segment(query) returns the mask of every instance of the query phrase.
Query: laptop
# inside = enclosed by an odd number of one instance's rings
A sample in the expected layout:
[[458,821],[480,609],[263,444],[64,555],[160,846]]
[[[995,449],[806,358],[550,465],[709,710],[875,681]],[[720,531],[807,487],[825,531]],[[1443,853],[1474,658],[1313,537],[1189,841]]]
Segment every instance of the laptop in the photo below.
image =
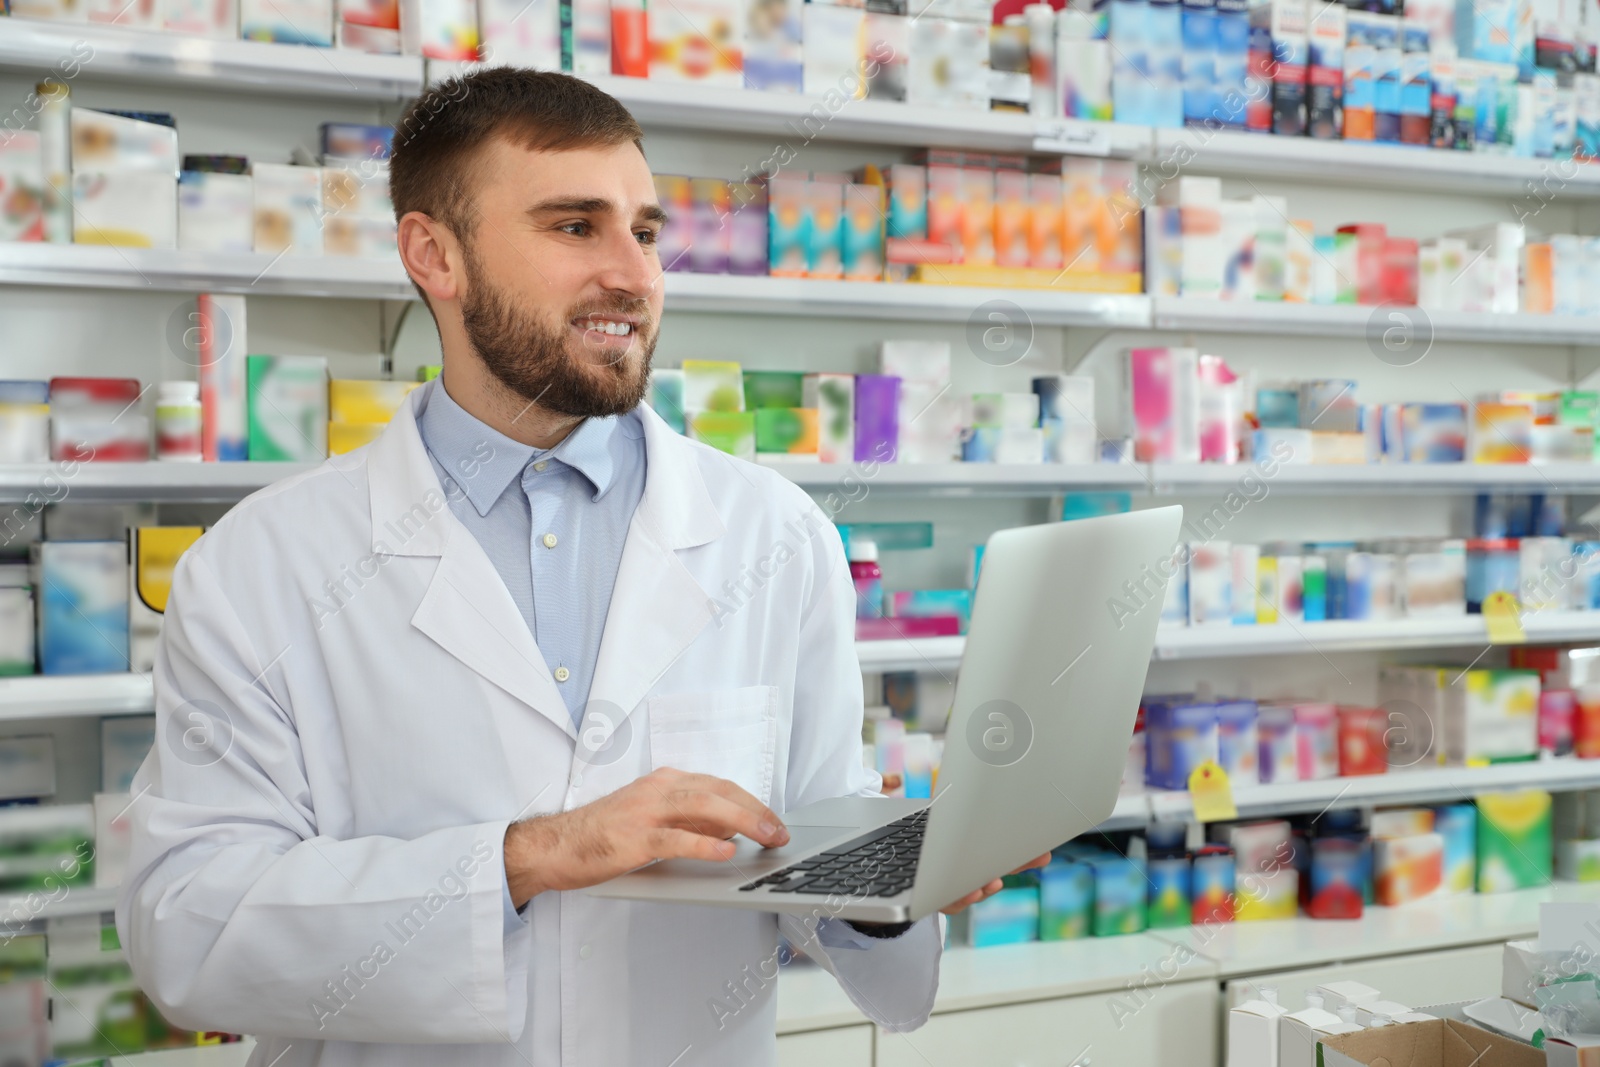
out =
[[733,856],[726,861],[669,860],[656,862],[584,891],[596,896],[807,914],[818,911],[841,918],[882,923],[918,920],[1108,819],[1115,805],[1166,590],[1159,566],[1173,556],[1183,508],[1170,506],[1119,515],[1002,530],[987,541],[933,799],[830,798],[781,813],[792,839],[782,848],[766,849],[740,836]]

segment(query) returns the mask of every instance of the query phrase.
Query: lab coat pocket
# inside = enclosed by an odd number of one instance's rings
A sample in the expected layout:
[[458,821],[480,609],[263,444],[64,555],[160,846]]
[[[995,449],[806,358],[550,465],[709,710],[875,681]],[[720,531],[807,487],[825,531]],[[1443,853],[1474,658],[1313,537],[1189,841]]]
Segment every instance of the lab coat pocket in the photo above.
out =
[[773,781],[776,743],[778,690],[776,686],[753,686],[738,689],[652,696],[648,701],[652,768],[670,767],[687,772],[712,775],[732,781],[763,802],[769,804]]

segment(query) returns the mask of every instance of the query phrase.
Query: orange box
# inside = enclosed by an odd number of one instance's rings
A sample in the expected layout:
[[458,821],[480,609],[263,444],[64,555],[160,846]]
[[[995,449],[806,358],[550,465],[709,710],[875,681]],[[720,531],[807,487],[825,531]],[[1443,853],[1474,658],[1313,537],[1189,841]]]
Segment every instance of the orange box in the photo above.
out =
[[1033,174],[1028,177],[1029,191],[1028,244],[1029,266],[1040,269],[1059,270],[1064,266],[1062,247],[1062,180],[1059,174]]
[[1367,775],[1387,773],[1387,712],[1380,708],[1358,707],[1339,707],[1338,713],[1339,772],[1341,776]]
[[995,217],[996,175],[992,170],[964,166],[960,172],[964,204],[961,225],[963,263],[987,267],[996,263]]
[[1552,246],[1548,243],[1529,243],[1524,246],[1522,278],[1522,311],[1529,313],[1548,314],[1553,311],[1553,257]]
[[963,235],[965,207],[962,169],[956,166],[930,163],[927,168],[927,237],[930,242],[960,248],[964,246]]
[[995,202],[994,211],[994,247],[995,263],[1002,267],[1030,267],[1030,213],[1029,176],[1021,170],[998,170],[994,177]]

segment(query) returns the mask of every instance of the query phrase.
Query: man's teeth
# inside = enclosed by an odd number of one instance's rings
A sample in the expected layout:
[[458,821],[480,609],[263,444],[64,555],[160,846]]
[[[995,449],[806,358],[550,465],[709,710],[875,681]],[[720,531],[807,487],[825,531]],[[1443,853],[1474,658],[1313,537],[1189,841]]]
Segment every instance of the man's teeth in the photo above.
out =
[[590,320],[584,324],[584,330],[589,331],[596,331],[618,336],[630,334],[633,326],[629,323],[597,320]]

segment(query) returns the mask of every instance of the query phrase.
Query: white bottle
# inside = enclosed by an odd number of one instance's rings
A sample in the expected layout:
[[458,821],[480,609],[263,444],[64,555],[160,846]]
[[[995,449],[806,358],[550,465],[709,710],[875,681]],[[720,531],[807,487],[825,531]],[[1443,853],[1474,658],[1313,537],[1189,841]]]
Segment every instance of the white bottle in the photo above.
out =
[[191,381],[164,381],[160,383],[156,408],[156,455],[159,460],[197,462],[202,459],[201,421],[201,406],[198,383]]

